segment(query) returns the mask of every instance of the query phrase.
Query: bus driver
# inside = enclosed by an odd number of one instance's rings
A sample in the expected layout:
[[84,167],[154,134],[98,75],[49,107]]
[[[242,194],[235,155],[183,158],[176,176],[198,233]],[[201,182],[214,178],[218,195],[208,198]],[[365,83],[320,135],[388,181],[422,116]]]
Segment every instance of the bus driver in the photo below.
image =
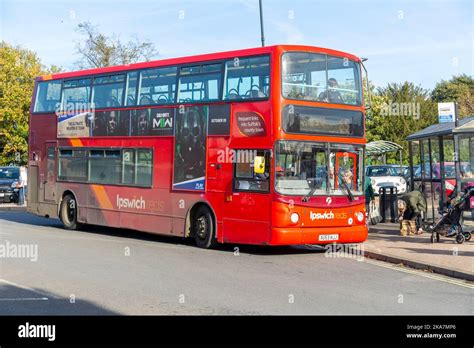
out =
[[343,104],[344,102],[340,93],[337,89],[338,88],[338,84],[336,79],[335,78],[332,78],[328,79],[328,89],[320,94],[319,97],[322,100],[332,103],[336,103]]

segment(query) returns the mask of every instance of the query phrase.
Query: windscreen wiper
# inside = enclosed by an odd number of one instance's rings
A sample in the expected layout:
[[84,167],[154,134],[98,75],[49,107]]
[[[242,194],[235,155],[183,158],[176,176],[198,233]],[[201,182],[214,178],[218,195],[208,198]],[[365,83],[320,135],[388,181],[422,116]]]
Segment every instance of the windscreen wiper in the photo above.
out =
[[341,184],[343,185],[347,192],[347,195],[350,201],[353,201],[354,199],[353,195],[349,187],[346,182],[342,181]]
[[316,190],[316,186],[315,184],[308,193],[302,198],[302,202],[307,202],[312,195],[313,195]]

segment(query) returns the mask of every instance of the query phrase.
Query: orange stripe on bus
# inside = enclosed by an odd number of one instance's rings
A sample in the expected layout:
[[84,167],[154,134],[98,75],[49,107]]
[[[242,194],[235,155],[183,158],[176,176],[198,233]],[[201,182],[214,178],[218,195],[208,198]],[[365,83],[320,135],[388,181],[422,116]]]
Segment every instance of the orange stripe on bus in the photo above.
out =
[[81,140],[79,139],[70,139],[71,146],[78,147],[83,147],[83,144]]
[[98,185],[91,185],[91,187],[95,195],[100,208],[107,209],[112,209],[114,208],[105,190],[104,186]]

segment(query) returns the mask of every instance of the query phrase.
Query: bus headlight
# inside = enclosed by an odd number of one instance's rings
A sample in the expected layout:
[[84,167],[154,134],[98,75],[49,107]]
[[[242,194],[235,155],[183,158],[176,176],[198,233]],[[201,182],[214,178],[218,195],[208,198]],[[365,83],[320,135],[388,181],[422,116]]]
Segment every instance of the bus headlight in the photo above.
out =
[[406,180],[404,178],[400,178],[400,182],[402,185],[406,184]]
[[358,212],[357,214],[356,212],[356,217],[359,222],[362,222],[364,218],[364,214],[362,212]]
[[376,183],[374,179],[369,180],[371,181],[371,185],[375,185],[375,183]]
[[290,219],[292,223],[297,223],[299,221],[299,217],[298,213],[294,212],[292,214],[291,212]]

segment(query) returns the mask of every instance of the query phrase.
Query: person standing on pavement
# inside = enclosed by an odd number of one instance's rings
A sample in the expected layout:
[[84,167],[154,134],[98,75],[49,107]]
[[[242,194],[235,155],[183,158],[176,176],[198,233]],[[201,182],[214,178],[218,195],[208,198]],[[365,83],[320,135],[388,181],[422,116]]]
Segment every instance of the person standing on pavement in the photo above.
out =
[[370,216],[370,207],[371,203],[375,202],[375,195],[371,182],[370,178],[367,175],[365,178],[364,193],[365,191],[365,199],[366,211],[369,216]]
[[20,173],[18,185],[19,191],[19,197],[18,204],[20,205],[24,205],[25,203],[25,199],[27,183],[27,178],[26,169],[24,166],[20,167]]

